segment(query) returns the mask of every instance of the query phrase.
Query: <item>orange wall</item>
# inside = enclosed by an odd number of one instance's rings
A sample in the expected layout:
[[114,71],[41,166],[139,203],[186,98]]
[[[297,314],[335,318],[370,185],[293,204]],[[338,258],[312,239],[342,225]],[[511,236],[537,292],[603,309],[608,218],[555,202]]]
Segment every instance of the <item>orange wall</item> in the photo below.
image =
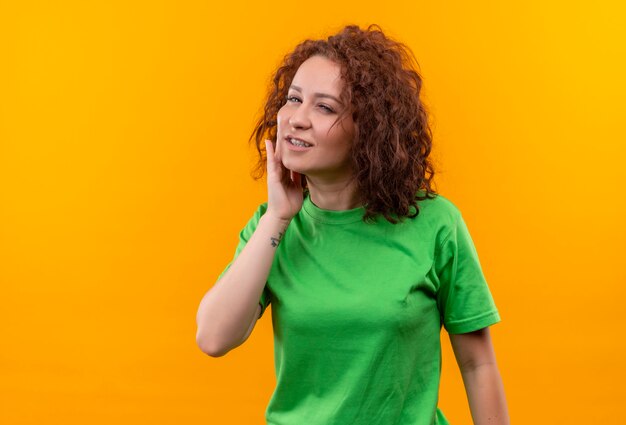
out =
[[[195,314],[199,302],[233,254],[239,230],[265,196],[264,184],[248,177],[253,154],[246,145],[271,72],[285,53],[306,37],[323,35],[348,23],[376,23],[413,48],[425,78],[425,96],[433,114],[439,191],[458,205],[466,218],[503,321],[491,329],[514,423],[525,424],[574,424],[613,423],[626,415],[623,405],[625,371],[622,303],[626,294],[624,173],[625,145],[624,116],[626,39],[623,2],[577,2],[532,0],[524,2],[266,2],[248,6],[233,2],[219,11],[205,2],[2,2],[0,15],[0,424],[121,424],[156,423],[261,424],[274,382],[271,319],[265,315],[245,345],[216,360],[205,355],[195,346]],[[441,407],[453,424],[469,424],[471,416],[445,331]]]

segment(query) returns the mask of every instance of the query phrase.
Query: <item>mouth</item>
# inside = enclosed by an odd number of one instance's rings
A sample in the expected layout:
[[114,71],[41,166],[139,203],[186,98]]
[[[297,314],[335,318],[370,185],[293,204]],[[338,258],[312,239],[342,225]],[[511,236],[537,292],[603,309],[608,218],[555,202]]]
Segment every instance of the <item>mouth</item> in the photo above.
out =
[[301,139],[293,137],[289,135],[288,134],[285,138],[285,140],[291,145],[297,147],[304,148],[308,148],[313,146],[313,145]]

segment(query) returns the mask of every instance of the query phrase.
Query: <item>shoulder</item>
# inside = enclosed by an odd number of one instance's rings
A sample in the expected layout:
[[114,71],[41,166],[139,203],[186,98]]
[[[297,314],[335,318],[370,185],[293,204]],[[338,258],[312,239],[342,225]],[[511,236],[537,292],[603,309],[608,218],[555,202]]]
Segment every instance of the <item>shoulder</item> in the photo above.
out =
[[440,247],[456,230],[462,218],[461,212],[458,206],[449,198],[440,194],[436,194],[433,199],[427,198],[423,200],[418,200],[419,214],[415,220],[422,220],[422,226],[426,227],[429,233],[435,242],[435,247]]
[[259,204],[255,212],[255,216],[258,216],[259,218],[267,211],[268,203],[266,202],[262,202],[264,203]]
[[267,201],[258,205],[248,220],[248,221],[241,231],[241,237],[247,240],[255,230],[260,220],[261,216],[263,216],[267,210]]
[[[433,199],[427,198],[422,200],[418,200],[417,204],[420,211],[418,217],[423,216],[425,220],[441,226],[448,227],[454,226],[461,214],[460,210],[454,202],[448,198],[440,194],[435,194]],[[423,191],[417,194],[422,195]]]

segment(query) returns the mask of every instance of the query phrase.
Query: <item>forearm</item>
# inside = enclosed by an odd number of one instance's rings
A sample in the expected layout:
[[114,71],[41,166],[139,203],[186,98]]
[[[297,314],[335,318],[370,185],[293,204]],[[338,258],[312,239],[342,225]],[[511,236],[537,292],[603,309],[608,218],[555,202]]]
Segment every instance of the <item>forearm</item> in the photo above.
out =
[[474,425],[509,425],[510,421],[502,380],[496,363],[487,363],[470,368],[461,371],[469,403]]
[[203,351],[218,354],[226,352],[238,345],[248,330],[252,322],[279,243],[288,225],[286,221],[277,219],[267,214],[260,218],[259,224],[247,243],[230,267],[222,277],[204,296],[199,306],[196,318],[197,324],[197,330],[196,339],[199,346],[203,347]]

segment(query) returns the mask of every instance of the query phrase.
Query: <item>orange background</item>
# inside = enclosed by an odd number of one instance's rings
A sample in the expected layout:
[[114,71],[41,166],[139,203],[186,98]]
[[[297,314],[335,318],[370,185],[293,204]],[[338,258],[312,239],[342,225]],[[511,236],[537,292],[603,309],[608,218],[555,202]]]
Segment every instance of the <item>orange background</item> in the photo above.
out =
[[[248,177],[254,156],[246,143],[260,108],[270,75],[284,54],[305,38],[327,35],[347,24],[379,23],[387,34],[409,44],[418,59],[425,82],[425,99],[432,113],[439,192],[453,201],[464,214],[503,321],[491,330],[513,421],[520,424],[572,424],[615,423],[624,418],[625,355],[623,302],[625,293],[625,142],[624,119],[626,39],[623,2],[529,2],[375,2],[349,1],[232,3],[217,9],[208,2],[1,2],[0,11],[0,424],[121,424],[156,423],[260,424],[275,382],[270,314],[264,316],[247,342],[220,359],[208,357],[195,346],[195,314],[200,300],[233,255],[239,231],[265,196],[265,185]],[[440,406],[453,424],[470,424],[469,407],[445,331]]]

